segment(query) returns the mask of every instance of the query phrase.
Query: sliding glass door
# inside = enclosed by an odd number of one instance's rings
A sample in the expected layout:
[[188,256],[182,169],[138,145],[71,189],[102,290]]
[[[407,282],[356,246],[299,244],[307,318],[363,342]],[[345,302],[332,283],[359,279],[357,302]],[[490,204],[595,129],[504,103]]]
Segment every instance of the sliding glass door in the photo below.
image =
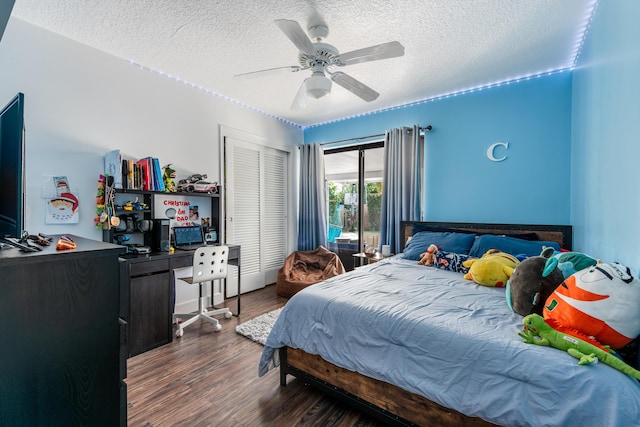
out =
[[350,270],[354,267],[352,254],[362,251],[364,243],[379,247],[383,168],[384,142],[376,142],[362,145],[325,150],[325,174],[327,182],[328,236],[329,248],[339,254],[346,269]]

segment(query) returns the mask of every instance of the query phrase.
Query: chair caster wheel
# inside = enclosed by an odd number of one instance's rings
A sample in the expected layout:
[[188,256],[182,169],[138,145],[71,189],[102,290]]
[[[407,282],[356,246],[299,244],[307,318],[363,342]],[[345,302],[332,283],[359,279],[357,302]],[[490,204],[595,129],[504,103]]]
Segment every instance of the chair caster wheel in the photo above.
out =
[[225,312],[225,315],[224,315],[226,319],[228,319],[232,317],[232,316],[231,312]]
[[215,326],[214,324],[214,331],[219,332],[222,328],[220,324],[216,324]]
[[182,337],[183,335],[183,330],[180,328],[176,330],[175,335],[177,337]]

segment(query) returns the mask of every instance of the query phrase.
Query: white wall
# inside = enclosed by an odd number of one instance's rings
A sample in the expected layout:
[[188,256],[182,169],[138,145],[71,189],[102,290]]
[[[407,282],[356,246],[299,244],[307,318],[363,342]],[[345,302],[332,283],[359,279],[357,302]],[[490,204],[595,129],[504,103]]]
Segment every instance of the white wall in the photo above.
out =
[[[172,163],[181,177],[194,172],[206,173],[211,180],[221,182],[220,153],[221,129],[236,129],[270,141],[279,146],[295,146],[303,141],[302,130],[237,104],[152,72],[146,71],[123,60],[11,17],[0,45],[0,104],[5,105],[18,91],[25,94],[27,186],[26,227],[29,232],[68,233],[101,240],[101,231],[94,227],[95,199],[98,176],[103,170],[103,155],[113,149],[120,149],[125,156],[136,158],[148,156],[159,157],[161,164]],[[67,175],[73,191],[78,193],[80,202],[80,223],[75,225],[45,225],[45,201],[42,197],[42,185],[57,175]],[[297,222],[293,213],[291,217],[289,247],[294,249]]]

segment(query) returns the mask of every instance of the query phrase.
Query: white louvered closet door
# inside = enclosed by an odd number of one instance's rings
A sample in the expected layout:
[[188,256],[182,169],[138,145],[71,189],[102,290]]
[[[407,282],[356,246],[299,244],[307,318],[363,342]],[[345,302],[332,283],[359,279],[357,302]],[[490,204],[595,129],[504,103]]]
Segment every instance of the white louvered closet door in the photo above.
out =
[[[278,270],[282,265],[287,254],[287,235],[288,189],[287,152],[233,138],[227,138],[225,145],[226,183],[226,242],[241,245],[242,272],[241,283],[241,293],[263,288],[266,284],[275,283]],[[235,293],[228,289],[228,297]]]

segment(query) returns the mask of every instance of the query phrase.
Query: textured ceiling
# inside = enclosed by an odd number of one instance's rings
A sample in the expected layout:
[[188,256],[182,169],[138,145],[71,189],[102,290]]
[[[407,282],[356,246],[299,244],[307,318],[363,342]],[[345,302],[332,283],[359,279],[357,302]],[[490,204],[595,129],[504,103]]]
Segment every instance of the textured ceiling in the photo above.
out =
[[[466,89],[572,67],[596,0],[356,0],[352,1],[228,0],[15,0],[13,16],[152,70],[162,72],[269,114],[304,127],[432,98]],[[331,95],[318,100],[310,99],[305,110],[294,111],[290,107],[300,85],[311,71],[272,75],[250,80],[233,79],[233,75],[269,68],[298,65],[298,50],[274,23],[276,19],[297,20],[305,30],[310,24],[325,22],[330,29],[325,41],[343,52],[396,40],[405,47],[405,56],[339,68],[382,94],[377,100],[367,103],[334,83]]]

